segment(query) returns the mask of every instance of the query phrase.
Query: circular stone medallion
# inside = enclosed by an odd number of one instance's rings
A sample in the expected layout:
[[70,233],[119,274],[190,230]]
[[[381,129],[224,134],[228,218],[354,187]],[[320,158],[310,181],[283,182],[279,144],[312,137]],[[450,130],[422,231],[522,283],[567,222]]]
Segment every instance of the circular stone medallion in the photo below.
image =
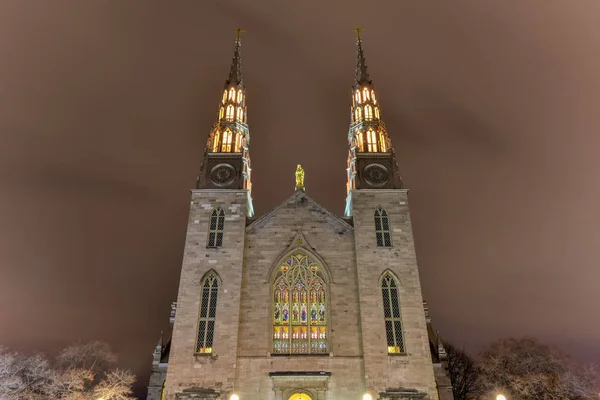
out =
[[384,166],[380,164],[370,164],[365,167],[363,171],[363,175],[366,182],[370,185],[375,187],[379,187],[384,185],[388,182],[389,178],[389,174],[388,169]]
[[210,173],[211,180],[215,185],[220,186],[226,186],[232,183],[235,178],[235,171],[234,167],[229,164],[222,163],[213,167]]

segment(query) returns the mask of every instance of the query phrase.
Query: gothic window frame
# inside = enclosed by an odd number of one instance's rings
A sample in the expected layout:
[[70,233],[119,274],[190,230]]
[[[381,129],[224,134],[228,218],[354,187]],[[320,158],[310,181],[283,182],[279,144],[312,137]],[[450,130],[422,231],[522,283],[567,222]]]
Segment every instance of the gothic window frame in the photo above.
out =
[[222,101],[222,102],[224,105],[227,100],[228,92],[227,90],[224,90]]
[[231,131],[232,130],[226,129],[223,133],[222,143],[221,148],[221,152],[231,152],[232,142],[232,137],[233,135]]
[[360,104],[361,102],[361,95],[360,90],[357,89],[355,95],[356,104]]
[[236,92],[235,88],[231,87],[229,91],[229,96],[228,100],[233,101],[235,101]]
[[370,98],[370,93],[368,89],[368,88],[364,87],[366,88],[363,88],[363,95],[364,101],[368,101]]
[[[322,261],[307,251],[296,249],[280,259],[274,266],[271,276],[271,311],[270,318],[271,334],[270,347],[272,356],[329,356],[330,346],[330,321],[331,317],[329,305],[330,301],[329,284],[330,280],[328,272]],[[298,283],[299,278],[305,278],[303,282],[308,282],[303,293],[302,284],[289,284],[293,280]],[[304,323],[302,320],[302,311],[306,311]],[[283,322],[286,314],[288,323]],[[294,315],[294,309],[297,313],[296,321]],[[285,296],[287,291],[287,301]]]
[[224,229],[225,215],[224,211],[222,207],[219,206],[212,209],[209,220],[208,232],[207,241],[207,248],[218,248],[222,247],[223,243]]
[[216,314],[219,290],[221,286],[221,281],[218,275],[214,270],[210,270],[204,276],[201,281],[200,307],[198,316],[197,333],[195,347],[195,354],[204,355],[208,355],[213,354],[215,334]]
[[355,110],[355,122],[359,122],[361,120],[362,116],[361,108],[359,107],[358,106]]
[[238,104],[242,104],[243,98],[243,91],[240,89],[239,88],[237,95],[237,100]]
[[365,111],[364,109],[365,119],[367,121],[372,121],[373,119],[373,110],[371,105],[370,104],[366,104],[368,105],[365,105]]
[[375,131],[371,127],[367,132],[367,148],[368,152],[377,152],[378,149],[377,144],[377,135]]
[[226,120],[229,121],[233,121],[235,117],[235,109],[233,105],[229,104],[226,109]]
[[218,152],[219,150],[220,133],[217,129],[214,134],[213,141],[212,152]]
[[383,132],[381,132],[379,133],[380,145],[380,151],[382,152],[386,152],[387,150],[386,141],[385,136]]
[[374,221],[375,235],[377,247],[382,248],[393,248],[391,233],[391,226],[388,213],[382,206],[378,206],[374,213]]
[[375,94],[375,91],[373,90],[371,90],[371,97],[374,104],[378,103],[377,102]]
[[400,280],[390,270],[386,270],[381,276],[379,286],[382,296],[382,306],[387,349],[388,355],[406,355],[405,337],[402,320],[402,313],[400,299]]

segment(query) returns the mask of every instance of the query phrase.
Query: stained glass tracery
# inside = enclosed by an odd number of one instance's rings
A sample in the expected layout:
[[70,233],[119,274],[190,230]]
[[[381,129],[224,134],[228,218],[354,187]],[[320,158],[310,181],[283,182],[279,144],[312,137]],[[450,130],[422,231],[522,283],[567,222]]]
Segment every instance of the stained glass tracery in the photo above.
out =
[[405,353],[403,339],[402,326],[397,283],[390,273],[386,273],[383,278],[381,286],[384,312],[388,353],[392,354]]
[[392,247],[390,227],[388,215],[385,209],[378,207],[374,214],[375,227],[377,247]]
[[212,353],[214,335],[217,300],[219,283],[215,274],[213,272],[205,278],[202,284],[202,290],[200,312],[198,326],[198,336],[196,346],[196,353]]
[[273,290],[273,354],[327,354],[327,320],[325,283],[318,266],[306,254],[297,253],[292,255],[281,264],[274,281]]
[[223,243],[224,224],[225,216],[224,210],[220,206],[212,210],[210,219],[208,236],[208,240],[207,247],[212,248],[221,247]]

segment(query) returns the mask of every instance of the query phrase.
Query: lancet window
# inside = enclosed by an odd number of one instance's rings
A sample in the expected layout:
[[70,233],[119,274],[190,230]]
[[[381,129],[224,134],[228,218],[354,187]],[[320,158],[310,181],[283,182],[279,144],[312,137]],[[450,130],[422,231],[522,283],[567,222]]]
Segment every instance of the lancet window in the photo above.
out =
[[224,114],[224,109],[222,106],[219,111],[219,120],[221,120],[223,118]]
[[243,99],[243,93],[241,89],[239,90],[238,91],[237,97],[237,101],[240,105],[242,103]]
[[227,99],[227,90],[225,90],[223,94],[222,102],[224,105]]
[[234,101],[235,99],[236,92],[234,88],[231,88],[229,92],[229,100]]
[[370,96],[369,90],[366,88],[364,88],[363,91],[363,97],[365,101],[369,100]]
[[221,152],[231,152],[232,140],[232,133],[230,130],[226,130],[223,134]]
[[241,152],[241,138],[242,134],[238,132],[237,134],[236,132],[236,137],[234,151],[237,152]]
[[372,128],[367,131],[367,142],[368,152],[377,152],[377,137],[375,132]]
[[234,118],[234,108],[232,105],[228,105],[226,111],[226,118],[228,121],[232,121]]
[[237,107],[237,119],[239,122],[243,122],[243,112],[242,107]]
[[365,107],[365,120],[370,121],[373,119],[373,113],[371,105],[367,104]]
[[389,273],[386,273],[382,280],[381,285],[384,313],[387,343],[388,354],[396,354],[405,352],[403,338],[401,317],[397,283],[393,276]]
[[376,119],[380,119],[380,112],[378,107],[375,107],[375,117]]
[[220,134],[218,130],[214,132],[213,144],[212,149],[213,152],[217,152],[219,148]]
[[219,283],[215,273],[210,273],[204,280],[202,283],[202,289],[201,302],[198,326],[198,336],[196,346],[196,353],[212,353],[215,325],[215,320]]
[[355,110],[355,122],[359,122],[361,118],[361,108],[359,107],[358,106]]
[[294,355],[317,354],[328,354],[327,337],[326,284],[319,266],[308,256],[302,253],[295,253],[281,263],[274,280],[273,287],[273,354],[289,354]]
[[376,241],[378,247],[392,247],[391,238],[390,226],[388,216],[386,210],[381,207],[378,207],[375,212],[374,217],[375,223]]
[[224,224],[225,216],[223,209],[219,207],[213,209],[211,214],[209,226],[208,240],[207,247],[212,248],[221,247],[223,243]]
[[363,132],[361,131],[359,131],[357,137],[358,145],[360,153],[364,151],[364,143]]
[[372,90],[371,93],[373,103],[376,104],[377,102],[374,90]]
[[380,132],[379,136],[380,138],[380,151],[382,152],[386,152],[387,150],[387,148],[385,136],[383,132]]

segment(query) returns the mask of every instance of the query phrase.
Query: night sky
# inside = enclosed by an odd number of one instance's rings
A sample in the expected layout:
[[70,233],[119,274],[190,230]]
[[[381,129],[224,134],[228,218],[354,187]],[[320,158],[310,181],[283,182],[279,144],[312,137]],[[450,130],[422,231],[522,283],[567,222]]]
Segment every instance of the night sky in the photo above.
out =
[[361,25],[367,61],[410,198],[423,291],[435,325],[445,338],[474,352],[497,337],[531,335],[561,346],[580,360],[600,362],[600,320],[597,316],[600,238],[598,152],[600,145],[600,1],[423,2],[419,1],[133,1],[7,1],[0,2],[0,344],[22,349],[51,351],[76,340],[106,339],[118,353],[123,367],[134,369],[145,387],[154,346],[162,329],[167,330],[170,303],[176,299],[190,196],[231,61],[236,27],[243,26],[242,53],[251,140],[253,195],[257,216],[266,212],[293,194],[295,164],[304,166],[308,194],[331,211],[343,214],[351,86],[356,58],[353,28]]

